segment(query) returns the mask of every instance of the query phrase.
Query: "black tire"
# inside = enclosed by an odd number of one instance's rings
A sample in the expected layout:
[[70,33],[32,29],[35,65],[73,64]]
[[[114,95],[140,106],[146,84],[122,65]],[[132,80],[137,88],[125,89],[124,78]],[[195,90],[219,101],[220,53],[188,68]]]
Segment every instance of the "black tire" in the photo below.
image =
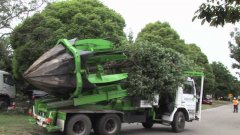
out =
[[89,135],[91,131],[92,125],[90,118],[86,115],[82,114],[77,114],[79,115],[75,115],[70,118],[67,123],[66,128],[66,135]]
[[179,111],[175,113],[174,119],[171,125],[172,126],[172,130],[177,133],[180,132],[184,131],[185,125],[185,116],[183,112]]
[[120,132],[121,128],[121,122],[120,117],[116,114],[106,114],[104,115],[98,119],[98,120],[95,126],[94,127],[94,131],[96,135],[116,135]]
[[152,120],[151,119],[147,119],[145,123],[144,121],[142,124],[143,127],[147,129],[151,129],[152,128],[154,124]]

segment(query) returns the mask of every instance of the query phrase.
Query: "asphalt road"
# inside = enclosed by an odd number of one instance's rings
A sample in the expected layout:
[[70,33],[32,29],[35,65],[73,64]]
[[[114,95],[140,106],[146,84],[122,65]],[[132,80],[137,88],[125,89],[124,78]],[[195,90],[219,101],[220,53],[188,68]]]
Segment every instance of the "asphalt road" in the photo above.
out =
[[[185,131],[180,133],[176,133],[172,132],[171,127],[162,125],[156,125],[151,129],[144,129],[141,124],[124,124],[122,125],[122,129],[120,133],[120,135],[239,135],[240,133],[240,112],[238,113],[233,113],[233,109],[232,105],[225,105],[220,107],[219,107],[202,111],[202,120],[200,121],[187,122],[185,126]],[[57,134],[50,134],[53,135],[59,135],[59,133]],[[93,131],[90,135],[94,135]]]
[[[202,120],[200,121],[187,122],[185,127],[185,131],[181,133],[177,133],[177,135],[239,135],[240,133],[240,112],[238,113],[233,113],[233,109],[232,105],[225,105],[223,106],[211,109],[205,110],[202,112]],[[122,130],[120,134],[121,135],[172,135],[176,134],[171,131],[171,127],[160,125],[156,125],[151,129],[146,130],[140,125],[142,124],[123,124],[122,126]]]

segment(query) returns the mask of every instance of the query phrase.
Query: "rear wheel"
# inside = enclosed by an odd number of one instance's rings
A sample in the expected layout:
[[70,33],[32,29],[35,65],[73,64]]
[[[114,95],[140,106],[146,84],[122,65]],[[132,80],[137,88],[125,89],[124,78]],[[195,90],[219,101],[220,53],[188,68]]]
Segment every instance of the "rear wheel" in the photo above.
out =
[[116,114],[106,114],[104,115],[100,118],[98,120],[95,126],[94,125],[94,130],[97,135],[116,135],[120,132],[121,128],[121,122],[120,117]]
[[90,118],[87,115],[81,114],[77,115],[75,115],[70,118],[66,126],[66,134],[69,135],[89,135],[91,131],[92,126]]
[[185,116],[183,112],[179,111],[175,113],[174,119],[171,125],[172,126],[172,130],[175,132],[182,132],[184,130],[185,126]]

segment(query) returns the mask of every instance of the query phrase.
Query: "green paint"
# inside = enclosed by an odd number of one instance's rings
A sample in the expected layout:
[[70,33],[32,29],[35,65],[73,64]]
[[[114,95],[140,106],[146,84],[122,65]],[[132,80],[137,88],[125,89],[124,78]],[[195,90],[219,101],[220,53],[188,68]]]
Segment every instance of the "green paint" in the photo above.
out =
[[58,111],[57,118],[65,121],[67,116],[68,115],[64,112]]
[[111,42],[106,40],[100,39],[83,39],[85,40],[80,40],[76,41],[76,43],[75,44],[77,49],[85,51],[95,51],[93,52],[107,51],[112,50],[113,46]]
[[47,125],[46,128],[49,133],[52,132],[56,132],[60,131],[61,128],[57,126],[49,125]]
[[183,73],[187,76],[195,76],[199,77],[200,75],[200,77],[204,76],[204,73],[202,72],[190,71],[186,71]]
[[60,39],[57,44],[63,44],[65,46],[67,50],[71,52],[74,57],[75,66],[76,82],[76,89],[72,95],[72,97],[76,97],[80,95],[82,88],[83,83],[82,85],[81,69],[81,61],[80,56],[77,49],[66,39]]
[[129,76],[128,75],[127,73],[125,73],[121,74],[108,75],[98,74],[89,74],[88,79],[91,83],[106,83],[118,81],[125,79]]
[[128,94],[126,90],[112,90],[114,91],[103,92],[105,93],[91,95],[83,96],[78,98],[74,98],[74,106],[78,106],[81,105],[94,103],[102,101],[107,101],[112,99],[125,97],[129,95]]

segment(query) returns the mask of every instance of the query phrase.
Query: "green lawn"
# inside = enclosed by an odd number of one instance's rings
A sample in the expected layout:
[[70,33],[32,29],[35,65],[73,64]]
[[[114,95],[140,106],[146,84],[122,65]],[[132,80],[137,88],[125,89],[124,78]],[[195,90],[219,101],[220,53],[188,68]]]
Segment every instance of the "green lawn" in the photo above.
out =
[[214,100],[212,104],[212,105],[203,104],[202,106],[202,110],[214,108],[224,105],[232,103],[228,101],[216,100]]
[[3,113],[5,114],[0,114],[0,135],[43,135],[45,134],[43,128],[39,127],[35,124],[33,124],[28,121],[29,117],[25,115],[11,114]]

